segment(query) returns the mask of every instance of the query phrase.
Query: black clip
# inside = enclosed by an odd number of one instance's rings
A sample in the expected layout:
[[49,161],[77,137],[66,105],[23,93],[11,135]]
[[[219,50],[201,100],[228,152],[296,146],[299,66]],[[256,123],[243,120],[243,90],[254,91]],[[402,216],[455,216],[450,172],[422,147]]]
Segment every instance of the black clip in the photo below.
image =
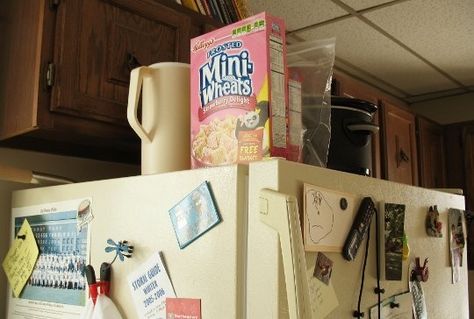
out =
[[384,288],[380,288],[376,287],[375,289],[374,287],[374,293],[376,294],[380,294],[378,293],[383,294],[385,293],[385,289]]
[[356,318],[363,318],[364,316],[364,312],[360,312],[356,310],[353,312],[353,317]]
[[398,303],[392,302],[390,303],[390,307],[391,309],[395,308],[399,308],[400,306],[400,304]]
[[24,235],[19,235],[15,236],[17,237],[17,239],[25,240],[26,238],[26,234],[22,234]]

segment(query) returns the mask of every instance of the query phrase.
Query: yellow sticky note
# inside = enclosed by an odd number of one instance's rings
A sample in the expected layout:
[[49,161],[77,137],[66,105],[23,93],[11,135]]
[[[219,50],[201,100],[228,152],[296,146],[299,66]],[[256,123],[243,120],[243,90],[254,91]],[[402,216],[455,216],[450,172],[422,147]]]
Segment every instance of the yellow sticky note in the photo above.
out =
[[26,218],[25,218],[23,223],[8,252],[4,260],[2,265],[15,296],[18,297],[23,289],[32,272],[39,254],[39,250],[32,230]]

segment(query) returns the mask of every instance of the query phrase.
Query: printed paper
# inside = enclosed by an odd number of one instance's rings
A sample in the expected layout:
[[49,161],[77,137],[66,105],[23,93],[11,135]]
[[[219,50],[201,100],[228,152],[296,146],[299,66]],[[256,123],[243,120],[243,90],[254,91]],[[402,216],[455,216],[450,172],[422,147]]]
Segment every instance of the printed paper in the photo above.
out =
[[201,299],[179,298],[166,298],[166,319],[201,319]]
[[458,283],[461,279],[461,272],[460,268],[462,267],[463,257],[465,242],[465,238],[463,228],[463,215],[461,210],[457,209],[450,209],[448,213],[448,221],[450,244],[450,250],[452,273],[452,284]]
[[[9,307],[8,318],[74,319],[79,318],[86,301],[86,281],[83,271],[83,266],[89,263],[89,227],[85,224],[79,233],[77,226],[77,217],[80,204],[86,198],[82,198],[67,201],[15,208],[12,214],[12,236],[22,235],[21,227],[26,220],[29,224],[40,253],[31,274],[20,296],[9,295]],[[91,203],[91,199],[86,199]]]
[[7,277],[15,296],[18,297],[23,289],[33,271],[35,264],[39,254],[39,250],[32,230],[27,219],[24,219],[23,223],[14,240],[2,264]]
[[176,297],[174,290],[163,263],[160,252],[156,252],[142,265],[134,272],[129,275],[128,278],[129,288],[138,314],[138,318],[147,319],[166,319],[166,298],[171,297]]
[[405,205],[390,203],[385,203],[381,202],[381,215],[380,222],[382,241],[380,256],[381,254],[382,276],[386,280],[396,280],[398,281],[402,279],[403,253],[404,222],[405,218]]
[[339,306],[339,304],[336,293],[333,286],[331,282],[327,285],[318,279],[313,277],[313,273],[312,269],[308,269],[308,274],[307,272],[310,296],[312,315],[313,313],[313,319],[323,319],[327,317],[331,312]]

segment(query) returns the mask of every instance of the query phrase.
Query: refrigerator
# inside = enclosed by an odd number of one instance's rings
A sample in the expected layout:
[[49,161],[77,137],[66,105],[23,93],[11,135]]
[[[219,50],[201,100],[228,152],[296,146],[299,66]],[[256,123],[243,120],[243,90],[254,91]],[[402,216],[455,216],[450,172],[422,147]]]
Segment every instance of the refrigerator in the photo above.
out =
[[[102,262],[109,262],[113,256],[105,251],[108,239],[129,241],[134,247],[132,257],[112,264],[111,296],[124,318],[139,318],[132,299],[127,277],[154,253],[161,252],[162,259],[177,297],[200,299],[202,318],[293,318],[321,318],[319,306],[325,302],[312,290],[317,279],[313,275],[317,253],[303,251],[301,229],[294,226],[302,222],[303,184],[310,184],[360,197],[370,196],[377,202],[382,201],[406,204],[405,230],[409,238],[411,257],[429,257],[429,280],[423,284],[428,318],[469,318],[468,295],[467,260],[464,253],[459,283],[452,285],[446,212],[450,208],[465,209],[463,196],[399,184],[278,159],[273,159],[249,164],[200,169],[153,175],[131,177],[15,191],[12,196],[12,212],[84,198],[90,199],[93,217],[88,226],[88,261],[98,270]],[[209,184],[221,219],[219,223],[183,249],[179,245],[170,219],[169,210],[206,180]],[[340,253],[326,252],[334,263],[331,282],[338,304],[324,317],[329,318],[351,318],[357,304],[363,259],[362,252],[351,262],[345,261]],[[368,319],[369,308],[377,304],[375,269],[375,255],[371,252],[368,257],[364,292],[361,307]],[[427,208],[437,204],[443,226],[443,237],[435,239],[426,236],[425,225]],[[381,281],[385,291],[383,298],[408,291],[408,260],[403,265],[403,275],[401,281]],[[19,304],[29,302],[14,297],[8,293],[7,318],[22,318]],[[373,250],[376,240],[373,226],[369,247]],[[281,224],[276,225],[264,220],[271,215]],[[13,238],[15,217],[11,229]]]

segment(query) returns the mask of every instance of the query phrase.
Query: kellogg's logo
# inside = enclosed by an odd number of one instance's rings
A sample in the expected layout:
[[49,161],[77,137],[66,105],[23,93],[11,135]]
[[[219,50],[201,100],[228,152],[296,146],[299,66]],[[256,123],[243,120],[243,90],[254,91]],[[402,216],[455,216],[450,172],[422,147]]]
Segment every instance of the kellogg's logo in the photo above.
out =
[[243,46],[241,41],[231,41],[215,47],[208,52],[209,61],[200,67],[199,72],[199,84],[201,107],[218,98],[224,96],[233,95],[248,96],[252,95],[252,80],[251,76],[254,71],[253,63],[250,58],[248,51],[244,49],[236,54],[227,54],[226,51],[230,49],[239,49]]
[[212,45],[214,43],[215,39],[213,38],[205,40],[200,40],[196,42],[192,48],[192,52],[196,52],[202,49],[206,49]]

